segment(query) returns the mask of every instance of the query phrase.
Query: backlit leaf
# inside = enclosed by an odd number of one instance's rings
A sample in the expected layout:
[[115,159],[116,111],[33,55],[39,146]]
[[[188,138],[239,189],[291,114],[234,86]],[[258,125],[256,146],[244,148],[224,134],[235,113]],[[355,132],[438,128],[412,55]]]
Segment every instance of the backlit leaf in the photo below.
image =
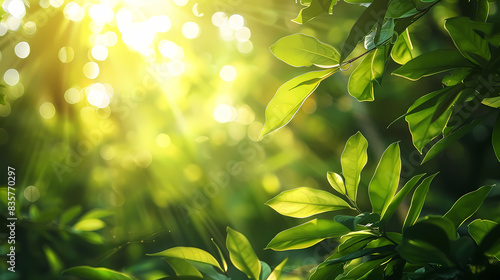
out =
[[462,55],[479,66],[481,66],[488,62],[491,58],[491,53],[487,41],[474,31],[470,24],[471,20],[465,17],[448,18],[445,22],[445,28],[452,38],[455,45]]
[[146,254],[149,256],[157,256],[170,258],[181,259],[185,260],[204,264],[208,264],[216,267],[223,271],[216,259],[209,253],[201,249],[192,247],[175,247],[157,253],[151,254]]
[[476,212],[482,204],[485,198],[486,198],[493,186],[484,186],[476,190],[468,193],[459,198],[451,208],[444,216],[452,221],[458,229],[462,223]]
[[203,278],[203,275],[191,264],[187,261],[183,259],[175,258],[169,258],[167,257],[163,259],[172,267],[177,276],[191,276],[201,278]]
[[228,227],[227,232],[226,246],[229,252],[230,258],[235,267],[246,274],[249,278],[254,279],[258,279],[261,271],[261,264],[249,242],[246,237],[242,234]]
[[499,162],[500,160],[500,114],[497,118],[493,131],[492,138],[492,143],[495,154]]
[[363,60],[350,75],[348,83],[348,88],[349,94],[358,99],[358,101],[374,101],[374,93],[373,82],[372,63],[375,53],[373,51],[366,55],[366,56]]
[[437,173],[424,179],[420,185],[416,189],[412,197],[411,203],[406,217],[403,226],[403,230],[413,225],[418,218],[423,207],[425,200],[427,194],[431,183],[433,179],[437,174]]
[[367,151],[368,143],[364,136],[359,132],[349,138],[342,153],[341,158],[342,173],[345,179],[345,189],[341,193],[347,194],[352,201],[356,201],[357,195],[357,191],[360,179],[360,174],[367,162]]
[[65,274],[69,274],[87,279],[96,280],[132,280],[132,278],[125,274],[106,268],[98,267],[82,266],[78,266],[67,269],[62,272]]
[[288,258],[285,258],[280,264],[276,266],[272,272],[266,280],[279,280],[281,275],[281,273],[283,270],[284,266],[288,260]]

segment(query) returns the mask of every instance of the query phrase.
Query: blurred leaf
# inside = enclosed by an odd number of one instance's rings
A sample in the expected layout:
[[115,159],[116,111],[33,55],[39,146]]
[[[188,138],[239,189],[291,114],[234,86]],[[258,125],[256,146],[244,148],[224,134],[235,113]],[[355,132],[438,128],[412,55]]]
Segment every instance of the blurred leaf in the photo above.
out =
[[499,162],[500,160],[500,113],[499,116],[498,116],[495,124],[493,129],[492,140],[492,144],[494,151],[495,154]]
[[265,280],[269,277],[271,273],[271,269],[268,264],[262,261],[260,261],[262,269],[260,275],[259,280]]
[[104,240],[103,236],[97,233],[88,231],[77,231],[77,234],[83,238],[88,242],[95,244],[104,244]]
[[87,219],[85,220],[81,220],[74,225],[73,227],[75,230],[82,231],[96,231],[101,229],[105,227],[106,226],[104,222],[102,220],[96,219]]
[[166,258],[162,258],[172,267],[177,276],[190,276],[194,277],[203,278],[203,276],[194,266],[184,259],[174,258],[164,257]]
[[302,9],[299,13],[298,18],[291,20],[297,23],[302,24],[321,14],[326,13],[332,14],[333,6],[337,4],[337,0],[312,0],[310,1],[306,1],[310,3],[311,4],[307,7]]
[[106,268],[97,267],[83,266],[77,266],[64,270],[63,273],[94,280],[132,280],[132,278],[125,274]]
[[321,42],[317,39],[313,37],[299,33],[287,36],[280,39],[274,44],[270,48],[273,54],[279,59],[290,65],[295,67],[310,66],[314,65],[322,67],[331,67],[339,64],[340,53],[331,46]]
[[1,105],[5,105],[6,104],[5,101],[5,96],[3,92],[0,92],[0,103]]
[[63,213],[60,218],[60,222],[58,222],[62,225],[68,224],[71,221],[79,215],[82,209],[81,205],[76,205],[63,212]]
[[457,48],[464,57],[478,65],[481,66],[485,65],[491,58],[491,53],[487,42],[474,31],[471,26],[471,19],[464,17],[456,17],[445,20],[445,28],[450,35]]
[[385,14],[390,0],[374,0],[370,6],[362,13],[353,26],[343,46],[341,51],[340,62],[343,62],[351,53],[355,48],[360,41],[369,33],[376,24],[378,22],[384,19]]
[[217,249],[219,253],[220,259],[221,257],[223,271],[226,272],[227,272],[228,268],[228,266],[225,258],[220,248],[213,239],[213,237],[211,240],[213,244],[214,244]]
[[457,263],[460,267],[465,268],[470,259],[474,254],[476,249],[476,245],[470,237],[466,236],[458,239],[452,242],[450,248],[450,253],[455,263]]
[[157,253],[151,254],[146,254],[149,256],[157,256],[171,258],[181,259],[200,263],[204,264],[208,264],[216,267],[223,271],[216,259],[209,253],[201,249],[196,248],[192,247],[175,247]]
[[420,174],[413,177],[405,184],[402,188],[391,200],[386,210],[381,219],[382,223],[387,223],[391,217],[395,212],[403,200],[409,193],[417,183],[425,174],[424,172],[424,174]]
[[433,179],[438,173],[436,173],[424,179],[420,185],[416,189],[412,197],[411,204],[404,222],[403,226],[403,230],[413,225],[418,218],[423,207],[423,205],[431,183]]
[[61,260],[58,256],[50,247],[45,245],[43,248],[45,255],[51,271],[54,274],[59,274],[63,268],[63,264]]
[[260,136],[260,139],[270,133],[286,125],[293,117],[305,101],[318,86],[320,82],[330,76],[338,70],[338,68],[319,71],[309,72],[296,77],[287,82],[280,87],[273,98],[266,107],[266,120]]
[[283,231],[277,234],[270,242],[265,249],[272,249],[276,251],[280,251],[298,249],[306,248],[314,245],[327,238],[336,238],[350,232],[348,228],[341,224],[335,221],[323,219],[315,219],[292,228]]
[[302,218],[325,212],[350,208],[350,206],[342,199],[328,192],[320,190],[305,187],[301,187],[295,189],[284,191],[279,194],[270,200],[266,202],[266,204],[282,215],[299,218]]
[[281,273],[283,270],[284,266],[288,260],[288,258],[285,258],[280,264],[276,266],[272,272],[266,280],[279,280],[281,275]]
[[80,220],[93,219],[99,219],[110,216],[114,213],[110,210],[102,209],[92,209],[83,215],[80,219]]
[[484,186],[474,191],[468,193],[459,198],[451,208],[444,216],[449,219],[453,222],[456,228],[459,228],[462,223],[476,212],[482,204],[485,198],[486,198],[493,186]]
[[358,131],[357,133],[349,138],[342,153],[341,158],[342,173],[345,179],[345,188],[339,191],[340,193],[347,194],[350,199],[356,202],[358,186],[360,181],[360,174],[367,162],[367,151],[368,143],[364,136]]
[[373,51],[366,55],[366,56],[360,64],[354,69],[349,78],[348,83],[348,88],[349,94],[357,99],[361,102],[364,101],[373,101],[374,99],[373,79],[374,79],[372,71],[372,63],[375,53]]
[[398,186],[401,169],[400,149],[398,143],[393,143],[385,150],[381,158],[368,187],[369,196],[372,207],[372,212],[380,214],[382,216],[384,215],[396,191]]
[[489,12],[489,4],[488,0],[473,0],[472,3],[474,3],[475,7],[475,15],[474,20],[482,22],[486,22]]
[[470,68],[474,65],[465,58],[456,50],[451,50],[442,49],[426,53],[425,53],[411,60],[393,72],[392,74],[398,76],[414,81],[424,77],[436,74],[450,69],[466,67]]
[[499,97],[487,98],[486,98],[482,100],[482,104],[483,104],[490,107],[495,108],[500,108],[500,95]]
[[247,239],[244,235],[228,227],[227,228],[227,233],[226,246],[229,252],[230,259],[235,267],[246,274],[249,278],[254,279],[258,279],[261,271],[261,264],[250,244]]
[[470,123],[461,127],[457,130],[448,135],[433,145],[426,154],[421,164],[426,162],[434,157],[439,153],[446,148],[451,144],[455,142],[467,134],[483,120],[476,119]]

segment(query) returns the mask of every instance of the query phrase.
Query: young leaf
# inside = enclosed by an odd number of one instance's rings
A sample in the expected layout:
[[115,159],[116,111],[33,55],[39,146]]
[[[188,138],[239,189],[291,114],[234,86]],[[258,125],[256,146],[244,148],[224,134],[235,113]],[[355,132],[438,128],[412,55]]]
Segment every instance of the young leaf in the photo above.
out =
[[250,279],[258,280],[261,270],[261,264],[250,244],[246,237],[242,234],[228,227],[227,232],[226,246],[229,252],[230,258],[235,267],[246,274]]
[[483,202],[489,193],[493,186],[484,186],[474,191],[466,194],[459,198],[448,212],[443,216],[449,219],[453,222],[456,228],[459,228],[462,223],[476,212]]
[[367,151],[368,143],[364,136],[359,132],[349,138],[342,153],[341,158],[342,173],[345,179],[345,189],[340,192],[347,195],[352,201],[356,201],[357,195],[357,191],[360,180],[360,174],[367,162]]
[[157,253],[151,254],[146,254],[149,256],[156,256],[179,259],[200,263],[207,264],[214,266],[218,268],[223,271],[216,259],[209,253],[201,249],[192,247],[175,247]]
[[299,218],[302,218],[325,212],[350,208],[350,206],[342,199],[326,191],[303,187],[285,191],[284,191],[279,194],[270,200],[266,202],[266,204],[282,215]]
[[330,76],[338,70],[338,68],[319,71],[309,72],[296,77],[287,82],[280,87],[273,98],[266,107],[266,121],[260,136],[260,139],[266,135],[286,125],[293,117],[305,101],[318,86],[320,82]]
[[491,58],[491,53],[487,41],[480,37],[473,29],[470,24],[471,20],[465,17],[456,17],[445,20],[445,28],[450,35],[457,48],[464,57],[478,65],[481,66],[485,65]]
[[355,23],[352,28],[345,42],[341,51],[340,62],[343,62],[347,57],[355,48],[358,43],[370,32],[377,22],[383,20],[390,0],[374,0],[370,6],[364,11]]
[[182,259],[174,258],[169,258],[167,257],[163,259],[172,267],[177,276],[191,276],[201,278],[203,278],[203,275],[191,264],[187,261]]
[[271,249],[278,251],[290,250],[307,248],[312,246],[327,238],[336,238],[350,232],[348,228],[341,224],[335,221],[323,219],[315,219],[292,228],[283,231],[277,234],[270,242],[265,249]]
[[349,78],[348,84],[348,88],[349,94],[358,99],[359,102],[366,101],[373,101],[374,99],[373,79],[374,79],[372,71],[372,63],[375,52],[370,52],[356,68],[351,74]]
[[339,64],[340,53],[331,46],[321,42],[317,38],[299,33],[284,37],[279,40],[274,44],[270,48],[273,54],[279,59],[290,65],[295,67],[310,66],[314,65],[322,67],[331,67]]
[[417,183],[425,174],[424,172],[424,174],[420,174],[413,177],[405,184],[402,188],[392,199],[386,211],[382,217],[381,220],[383,224],[387,223],[391,217],[395,212],[401,203],[402,201],[406,196],[413,188]]
[[214,240],[213,237],[211,240],[213,244],[214,244],[217,249],[222,262],[222,264],[223,272],[227,272],[228,268],[228,266],[225,258],[220,248]]
[[372,207],[372,212],[377,213],[383,216],[387,209],[396,191],[398,186],[401,169],[400,149],[398,143],[392,143],[385,151],[381,158],[368,187],[369,196]]
[[78,266],[67,269],[62,272],[64,274],[70,274],[79,277],[96,280],[107,280],[111,279],[120,280],[132,280],[131,276],[106,268],[98,267],[82,266]]
[[275,268],[266,280],[276,280],[280,279],[281,272],[283,271],[284,266],[288,260],[288,258],[286,258],[277,266]]
[[411,60],[393,72],[392,74],[398,76],[414,81],[424,77],[436,74],[448,70],[456,68],[466,67],[470,68],[474,66],[472,63],[465,58],[456,50],[451,50],[441,49],[435,51],[429,52],[421,55]]
[[339,192],[341,194],[346,194],[346,188],[344,184],[344,182],[341,176],[338,174],[334,172],[329,172],[331,171],[327,172],[327,179],[329,183],[335,191]]
[[[302,24],[321,14],[326,13],[332,14],[333,7],[337,2],[337,0],[312,0],[308,1],[309,2],[309,6],[301,10],[297,18],[292,20],[293,21],[297,23]],[[300,2],[304,5],[303,1]]]
[[403,225],[403,230],[409,227],[414,224],[421,212],[427,194],[431,183],[433,179],[438,173],[436,173],[424,179],[420,185],[416,189],[413,195],[409,209]]
[[497,97],[487,98],[486,98],[482,100],[482,104],[483,104],[490,107],[495,108],[500,108],[500,96]]
[[499,162],[500,160],[500,114],[497,118],[493,131],[492,138],[492,143],[494,151],[495,154]]
[[403,65],[414,58],[415,58],[413,47],[409,34],[408,29],[407,29],[401,34],[400,34],[398,38],[391,51],[391,56],[394,61],[399,64]]

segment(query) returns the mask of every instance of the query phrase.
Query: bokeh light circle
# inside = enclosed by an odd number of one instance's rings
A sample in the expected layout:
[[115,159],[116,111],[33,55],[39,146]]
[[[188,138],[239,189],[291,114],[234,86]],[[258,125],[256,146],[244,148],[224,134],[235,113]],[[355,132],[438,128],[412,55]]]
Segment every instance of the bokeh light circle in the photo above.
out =
[[39,109],[40,115],[45,119],[52,119],[55,115],[56,111],[54,105],[50,102],[46,102],[42,104]]
[[99,74],[99,67],[97,63],[93,62],[89,62],[85,64],[83,68],[83,72],[86,77],[90,79],[96,79]]
[[18,71],[15,69],[8,69],[4,74],[4,79],[5,83],[11,86],[13,86],[17,84],[18,83],[20,79]]
[[233,81],[236,78],[237,74],[236,68],[230,65],[226,65],[222,67],[220,71],[220,75],[221,79],[227,82]]
[[30,53],[30,47],[28,43],[26,42],[21,42],[16,45],[14,51],[15,49],[15,54],[20,58],[26,58]]

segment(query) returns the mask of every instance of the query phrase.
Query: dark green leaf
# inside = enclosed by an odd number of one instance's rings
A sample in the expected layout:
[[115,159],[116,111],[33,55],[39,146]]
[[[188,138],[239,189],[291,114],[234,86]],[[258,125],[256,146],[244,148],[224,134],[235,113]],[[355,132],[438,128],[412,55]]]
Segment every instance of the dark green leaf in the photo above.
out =
[[132,280],[131,276],[106,268],[99,267],[81,266],[76,266],[78,267],[73,267],[65,270],[61,273],[68,274],[93,280]]
[[374,99],[373,77],[372,68],[372,63],[375,53],[373,51],[366,55],[366,56],[363,60],[350,75],[348,83],[348,88],[349,94],[358,99],[359,102],[366,101],[373,101]]
[[476,248],[476,245],[470,237],[466,236],[458,239],[452,242],[450,248],[450,253],[455,263],[457,263],[460,267],[464,268],[468,262],[469,258],[473,256]]
[[267,202],[265,204],[271,207],[280,214],[292,217],[302,218],[325,212],[349,208],[351,207],[342,199],[328,192],[320,190],[304,187],[294,189],[285,191],[284,191],[279,194]]
[[284,37],[279,40],[274,44],[270,48],[273,54],[279,59],[292,66],[299,67],[316,65],[322,67],[330,67],[338,65],[340,56],[337,50],[336,50],[331,46],[320,41],[313,37],[299,33]]
[[459,228],[462,223],[476,212],[477,210],[482,204],[485,198],[486,198],[493,186],[484,186],[474,191],[466,194],[459,198],[451,208],[444,216],[449,219],[453,222],[456,228]]
[[450,50],[442,49],[423,54],[409,61],[404,65],[397,69],[392,74],[409,79],[414,81],[424,77],[436,74],[451,69],[465,67],[472,68],[473,64],[465,58],[456,50]]
[[186,260],[177,258],[169,258],[167,257],[163,259],[172,267],[177,276],[191,276],[201,278],[203,278],[203,275],[191,264]]
[[[498,226],[498,223],[493,221],[476,219],[468,225],[468,231],[471,236],[477,244],[481,244],[482,246],[481,250],[485,251],[485,253],[492,256],[495,255],[500,258],[500,243],[498,239],[497,240],[493,239],[488,241],[487,240],[488,244],[482,244],[483,243],[484,238],[496,227]],[[497,244],[495,247],[496,242]]]
[[341,224],[335,221],[323,219],[315,219],[292,228],[283,231],[279,233],[271,240],[266,249],[271,249],[278,251],[307,248],[314,245],[327,238],[337,238],[351,231],[348,228]]
[[488,0],[473,0],[475,7],[475,15],[474,19],[477,21],[486,22],[489,12],[489,4]]
[[498,224],[497,224],[485,235],[479,246],[478,250],[481,252],[485,252],[486,254],[493,255],[500,257],[500,225]]
[[273,98],[266,107],[266,121],[260,136],[260,138],[286,125],[293,117],[305,101],[318,86],[320,82],[335,73],[338,69],[337,68],[320,71],[309,72],[296,77],[287,82],[280,87]]
[[344,270],[345,279],[352,279],[357,280],[374,269],[384,265],[385,263],[389,262],[392,257],[393,256],[388,256],[388,257],[362,262],[358,264],[357,264],[352,268],[351,268],[347,271]]
[[380,215],[376,213],[365,212],[355,217],[346,215],[335,215],[334,220],[342,224],[348,228],[353,231],[356,230],[357,226],[359,225],[363,225],[372,224],[379,221],[380,219]]
[[321,14],[326,13],[332,14],[333,6],[337,4],[337,0],[313,0],[309,1],[306,2],[309,2],[309,6],[301,10],[297,18],[292,20],[293,21],[297,23],[302,24]]
[[[328,260],[324,262],[330,265],[332,265],[337,263],[341,263],[347,261],[359,258],[365,256],[373,254],[376,254],[389,253],[394,251],[395,247],[394,245],[387,245],[385,246],[378,247],[372,248],[368,248],[362,249],[339,258],[328,258]],[[331,257],[335,257],[335,254],[334,256]]]
[[368,231],[355,231],[357,232],[352,232],[345,235],[341,237],[341,242],[338,247],[338,252],[343,254],[350,253],[363,249],[367,244],[373,240],[378,238],[379,236],[372,232]]
[[495,154],[499,162],[500,160],[500,113],[499,116],[498,116],[493,130],[492,139],[492,144],[494,151]]
[[437,174],[436,173],[424,179],[420,185],[416,189],[411,200],[411,204],[404,222],[403,229],[405,229],[414,224],[418,218],[422,209],[427,194],[431,183],[433,179]]
[[415,6],[412,0],[394,0],[390,2],[390,3],[385,16],[387,18],[403,18],[411,16],[416,14],[420,12],[415,8]]
[[463,85],[459,84],[452,87],[448,90],[443,93],[443,98],[439,101],[433,114],[431,119],[431,123],[433,123],[452,108],[457,100],[458,100],[461,92],[464,87]]
[[327,264],[329,263],[320,263],[322,264],[318,265],[310,277],[309,280],[317,280],[334,279],[343,272],[343,263],[339,263],[332,265]]
[[226,246],[229,252],[230,259],[235,267],[246,274],[249,278],[254,279],[258,279],[261,271],[261,264],[249,242],[246,237],[242,234],[228,227],[227,232]]
[[70,208],[63,213],[60,218],[60,224],[63,225],[67,224],[68,223],[78,216],[81,212],[82,208],[80,205],[77,205]]
[[462,55],[466,58],[478,65],[481,66],[485,65],[491,58],[491,53],[487,42],[478,34],[474,31],[470,24],[471,20],[465,17],[448,18],[445,22],[445,28],[452,38],[455,45]]
[[377,213],[383,216],[387,209],[396,191],[398,186],[401,169],[400,149],[398,143],[392,143],[385,151],[381,158],[368,187],[369,197],[374,213]]
[[348,197],[354,201],[356,201],[357,195],[357,191],[360,179],[360,174],[367,162],[367,151],[368,143],[364,136],[359,132],[349,138],[342,153],[341,158],[342,173],[345,179],[345,189],[340,192],[341,193],[347,194]]
[[471,69],[469,68],[460,68],[450,71],[450,75],[445,75],[442,80],[442,83],[446,86],[454,86],[461,83],[470,73]]

